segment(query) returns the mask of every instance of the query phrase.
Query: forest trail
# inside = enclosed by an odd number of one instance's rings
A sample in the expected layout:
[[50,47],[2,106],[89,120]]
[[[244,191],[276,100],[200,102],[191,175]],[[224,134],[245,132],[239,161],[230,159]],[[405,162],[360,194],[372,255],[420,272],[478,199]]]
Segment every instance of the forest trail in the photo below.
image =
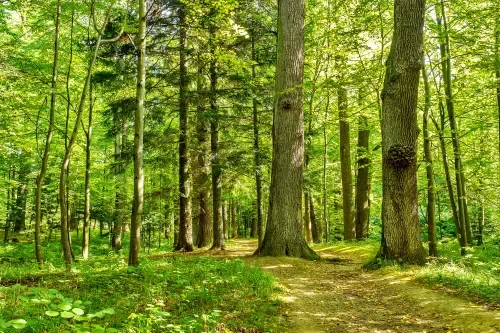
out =
[[332,247],[316,250],[324,259],[316,262],[287,258],[249,257],[257,246],[255,241],[237,240],[228,244],[227,250],[212,254],[231,257],[245,256],[244,261],[252,265],[259,266],[278,278],[284,290],[282,300],[287,304],[285,313],[291,324],[288,333],[344,332],[376,332],[381,333],[398,332],[477,332],[486,333],[500,332],[500,312],[487,310],[464,299],[417,284],[404,274],[392,275],[379,271],[367,272],[362,269],[363,257],[357,252],[356,247],[348,248]]

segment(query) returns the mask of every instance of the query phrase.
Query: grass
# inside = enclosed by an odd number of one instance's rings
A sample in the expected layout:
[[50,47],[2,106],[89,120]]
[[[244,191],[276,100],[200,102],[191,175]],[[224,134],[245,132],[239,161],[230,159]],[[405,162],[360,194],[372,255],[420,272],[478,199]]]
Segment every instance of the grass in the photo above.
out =
[[417,271],[416,279],[431,285],[439,285],[451,289],[455,292],[464,296],[470,297],[480,303],[486,303],[496,307],[500,307],[500,245],[490,242],[478,247],[470,248],[467,255],[463,257],[460,256],[460,247],[456,239],[440,245],[439,250],[441,258],[430,263],[425,267]]
[[281,305],[277,298],[276,283],[272,277],[258,268],[252,268],[239,259],[234,260],[165,254],[169,246],[158,249],[151,249],[150,256],[142,252],[141,265],[136,269],[127,267],[123,254],[110,251],[106,240],[100,239],[98,235],[92,235],[91,260],[80,261],[74,265],[73,274],[66,274],[60,256],[60,248],[57,241],[43,247],[47,262],[42,270],[37,269],[36,261],[22,259],[33,257],[33,245],[26,243],[13,244],[0,246],[0,298],[0,332],[219,332],[281,332],[284,324],[280,314]]

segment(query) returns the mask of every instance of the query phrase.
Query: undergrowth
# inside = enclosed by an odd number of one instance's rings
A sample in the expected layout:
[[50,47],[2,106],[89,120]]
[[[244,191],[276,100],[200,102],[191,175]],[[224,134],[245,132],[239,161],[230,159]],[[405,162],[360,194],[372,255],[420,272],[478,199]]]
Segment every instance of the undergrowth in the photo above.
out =
[[80,261],[74,265],[72,274],[66,274],[59,256],[60,250],[56,241],[44,247],[48,259],[41,271],[34,262],[17,259],[32,256],[33,244],[0,245],[0,258],[4,259],[0,266],[0,332],[228,332],[281,332],[284,324],[279,314],[281,305],[277,298],[276,284],[272,277],[258,268],[249,267],[243,261],[165,254],[162,249],[152,251],[148,258],[144,252],[139,268],[129,268],[122,254],[111,251],[97,237],[93,237],[92,258],[86,261]]

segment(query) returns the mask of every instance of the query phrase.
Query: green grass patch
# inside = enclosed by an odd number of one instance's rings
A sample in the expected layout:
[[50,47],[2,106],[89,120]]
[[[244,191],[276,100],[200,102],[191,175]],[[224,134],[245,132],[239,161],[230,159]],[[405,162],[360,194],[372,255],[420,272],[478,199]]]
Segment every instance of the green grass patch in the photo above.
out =
[[[59,257],[53,259],[55,263],[48,261],[42,270],[38,270],[34,262],[17,262],[17,258],[28,253],[33,244],[17,244],[0,247],[0,257],[7,257],[13,260],[0,264],[0,332],[238,332],[244,329],[251,332],[281,332],[285,323],[279,313],[281,305],[277,298],[277,288],[273,277],[260,269],[251,267],[239,259],[233,260],[165,254],[156,249],[149,258],[143,254],[139,268],[128,268],[124,255],[107,250],[99,254],[100,243],[96,240],[92,250],[94,254],[90,260],[75,263],[72,275],[66,274]],[[48,249],[56,244],[51,244],[43,251],[48,254]]]
[[454,240],[447,243],[441,244],[439,248],[440,258],[431,262],[425,267],[417,271],[416,276],[417,280],[433,285],[440,285],[452,289],[462,295],[470,297],[480,302],[485,302],[496,307],[500,306],[500,245],[493,243],[488,243],[484,245],[468,249],[468,254],[462,258],[460,255],[460,249],[458,241]]

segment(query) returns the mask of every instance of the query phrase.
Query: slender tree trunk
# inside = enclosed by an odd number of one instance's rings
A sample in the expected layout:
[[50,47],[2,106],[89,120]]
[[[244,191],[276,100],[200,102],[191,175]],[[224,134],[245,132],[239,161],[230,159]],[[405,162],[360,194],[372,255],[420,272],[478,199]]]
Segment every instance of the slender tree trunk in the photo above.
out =
[[303,99],[304,49],[305,0],[278,0],[278,33],[276,79],[275,88],[275,103],[273,125],[273,155],[268,214],[268,221],[263,241],[256,254],[268,256],[287,256],[314,259],[319,257],[308,245],[303,235],[302,208],[301,191],[303,187],[304,145],[304,129],[303,124],[304,118]]
[[262,171],[260,158],[259,133],[258,105],[256,83],[257,76],[256,74],[257,60],[255,46],[255,33],[252,29],[251,34],[252,66],[252,76],[253,82],[252,86],[254,98],[252,99],[253,113],[253,126],[254,134],[253,138],[254,160],[257,203],[256,201],[257,234],[259,247],[262,242],[264,234],[264,220],[262,214]]
[[238,238],[238,228],[236,212],[236,204],[233,199],[231,202],[231,216],[232,234],[232,238],[234,239]]
[[35,206],[35,251],[37,262],[41,268],[43,264],[43,257],[41,251],[41,225],[42,221],[41,204],[42,187],[46,176],[48,160],[54,127],[54,122],[56,103],[57,77],[58,71],[59,48],[60,26],[61,4],[61,0],[58,0],[57,4],[55,29],[54,48],[51,89],[52,89],[49,116],[49,121],[44,151],[42,159],[42,163],[36,183]]
[[204,66],[199,53],[198,56],[197,92],[198,96],[196,133],[197,139],[197,181],[198,215],[198,229],[197,246],[200,248],[210,245],[212,236],[212,226],[209,206],[210,168],[208,158],[209,153],[208,140],[208,128],[209,126],[206,106],[205,105],[204,75]]
[[92,81],[90,85],[89,96],[89,105],[88,126],[86,134],[86,159],[85,182],[85,198],[84,219],[82,235],[82,255],[84,260],[88,259],[89,252],[90,232],[90,210],[91,206],[90,199],[90,183],[91,161],[91,145],[92,131],[93,109],[94,102],[93,97]]
[[59,196],[61,215],[61,241],[66,268],[69,270],[73,260],[71,245],[70,240],[68,214],[67,216],[68,208],[66,197],[66,190],[67,174],[69,167],[70,154],[76,141],[88,90],[90,85],[91,74],[96,61],[104,30],[107,24],[114,1],[109,6],[102,26],[98,34],[97,40],[93,50],[93,54],[89,63],[88,69],[84,86],[82,92],[76,116],[75,124],[63,159],[60,175],[59,188]]
[[[216,51],[216,22],[210,23],[210,47],[209,45],[211,55],[210,66],[210,99],[211,113],[210,126],[211,130],[210,134],[211,140],[211,157],[212,176],[213,208],[212,212],[213,216],[213,242],[211,250],[221,249],[225,250],[225,244],[223,234],[223,226],[221,206],[222,186],[222,168],[220,159],[219,142],[219,114],[217,100],[217,85],[218,81]],[[215,19],[216,15],[215,9],[213,7],[209,15]]]
[[368,157],[369,151],[369,143],[370,131],[368,127],[368,121],[366,116],[361,115],[359,118],[359,122],[357,150],[358,157],[357,166],[357,173],[355,193],[356,198],[355,205],[356,209],[355,218],[355,223],[356,239],[359,240],[366,239],[368,236],[369,227],[370,205],[369,195],[370,187],[370,158]]
[[186,20],[186,10],[184,5],[180,3],[179,12],[179,45],[180,67],[179,105],[179,120],[180,124],[179,141],[179,210],[179,241],[174,248],[178,251],[191,252],[193,251],[191,208],[189,161],[188,142],[188,102],[187,98],[188,88],[188,84],[186,48],[187,37]]
[[339,113],[340,135],[340,155],[342,182],[343,213],[344,225],[344,240],[352,240],[356,237],[353,211],[352,182],[351,160],[350,149],[350,131],[347,110],[347,90],[343,87],[338,87],[338,105]]
[[11,190],[10,181],[12,178],[13,169],[12,171],[12,165],[9,165],[8,175],[9,185],[7,188],[7,194],[6,215],[6,222],[4,232],[4,243],[8,243],[9,242],[9,238],[11,226],[11,218],[12,220],[11,209],[12,201],[13,199],[11,195]]
[[308,243],[312,243],[312,234],[310,216],[310,211],[309,213],[310,206],[309,193],[306,191],[304,191],[304,230],[305,238]]
[[309,205],[310,207],[309,212],[311,225],[312,241],[315,243],[321,243],[322,239],[321,234],[321,230],[320,226],[317,222],[316,216],[314,208],[314,203],[313,196],[309,194]]
[[137,107],[135,111],[134,134],[134,149],[133,153],[134,161],[134,191],[132,212],[130,234],[130,245],[128,263],[129,266],[138,266],[139,262],[141,227],[143,208],[144,180],[143,157],[144,112],[144,105],[146,89],[146,42],[147,8],[146,0],[139,0],[138,23],[139,27],[138,36],[139,43],[138,48],[137,75],[137,88],[136,93]]
[[426,262],[426,253],[422,245],[418,211],[417,170],[417,152],[418,130],[417,117],[418,89],[421,65],[423,42],[423,31],[425,12],[425,0],[396,0],[394,6],[394,26],[393,41],[386,65],[386,74],[382,96],[383,106],[382,118],[383,178],[383,201],[382,205],[383,237],[382,244],[379,254],[383,259],[398,260],[409,263],[422,264]]
[[[445,9],[443,1],[440,2],[440,7],[436,7],[436,13],[440,42],[441,64],[444,84],[445,88],[446,106],[449,119],[454,155],[455,172],[457,188],[458,210],[458,216],[460,220],[460,227],[466,231],[460,233],[466,235],[467,246],[471,241],[471,235],[470,226],[468,225],[466,193],[465,192],[465,178],[462,165],[460,142],[457,123],[454,108],[454,104],[451,81],[451,62],[450,47]],[[466,252],[466,248],[461,246],[461,252],[463,256]]]
[[222,206],[222,211],[223,229],[223,233],[224,239],[229,239],[229,229],[228,218],[227,205],[226,201],[223,201]]
[[424,158],[426,165],[427,187],[427,195],[428,199],[427,206],[428,240],[429,246],[429,257],[437,257],[438,255],[436,233],[436,229],[435,206],[436,202],[435,195],[435,187],[433,165],[431,150],[431,144],[429,132],[429,115],[431,104],[431,96],[428,75],[425,66],[425,57],[422,57],[422,69],[425,94],[425,99],[423,121],[424,151]]
[[478,228],[477,245],[479,246],[483,245],[483,233],[485,222],[485,211],[484,202],[481,202],[480,213],[479,215]]
[[123,170],[122,169],[122,145],[121,139],[123,138],[122,127],[120,123],[120,118],[116,112],[114,116],[115,136],[114,159],[114,173],[116,181],[115,186],[115,206],[114,210],[112,234],[111,243],[111,247],[115,250],[120,250],[122,247],[122,229],[123,219],[122,212],[124,208],[123,186],[118,179]]

